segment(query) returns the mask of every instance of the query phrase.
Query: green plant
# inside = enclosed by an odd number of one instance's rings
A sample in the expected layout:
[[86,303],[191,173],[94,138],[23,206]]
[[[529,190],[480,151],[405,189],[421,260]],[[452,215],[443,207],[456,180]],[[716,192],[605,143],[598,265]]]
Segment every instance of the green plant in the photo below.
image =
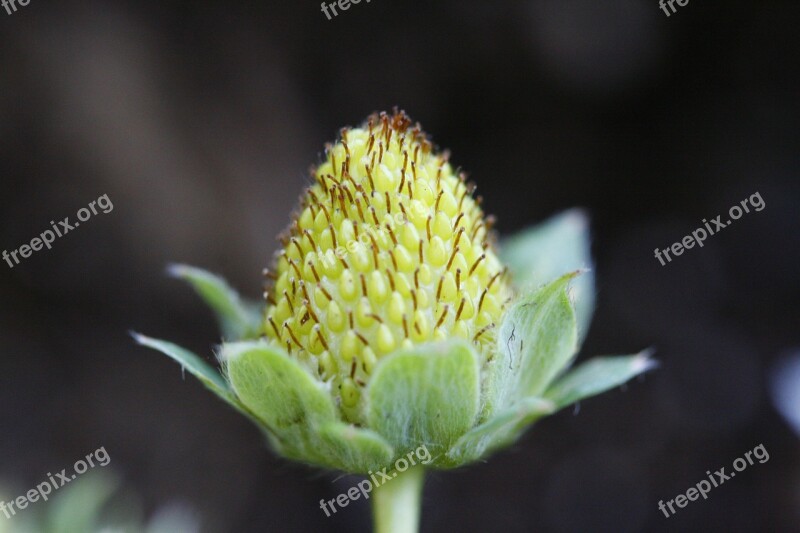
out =
[[[491,226],[463,175],[455,175],[446,154],[437,153],[425,135],[402,112],[372,116],[363,127],[342,131],[340,141],[327,148],[325,161],[313,172],[315,183],[306,192],[276,256],[264,307],[244,301],[221,278],[189,266],[172,267],[172,274],[189,282],[217,313],[225,339],[219,351],[221,373],[190,352],[167,342],[136,335],[137,341],[174,358],[223,399],[262,428],[273,448],[284,457],[317,466],[362,474],[382,469],[422,444],[433,454],[427,468],[450,469],[477,461],[517,440],[533,422],[579,400],[619,385],[654,366],[647,354],[591,360],[566,373],[589,326],[594,294],[586,217],[573,210],[504,242],[496,256]],[[372,502],[378,531],[416,531],[424,466],[417,465],[378,489]]]

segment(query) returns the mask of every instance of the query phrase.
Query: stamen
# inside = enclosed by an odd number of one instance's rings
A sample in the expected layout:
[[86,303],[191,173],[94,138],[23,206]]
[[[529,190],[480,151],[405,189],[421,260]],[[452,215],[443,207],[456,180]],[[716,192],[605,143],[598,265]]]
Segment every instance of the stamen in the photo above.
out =
[[303,250],[296,238],[291,238],[291,242],[297,249],[301,257],[305,255]]
[[473,338],[473,342],[476,342],[480,336],[488,330],[496,326],[492,323],[484,327],[476,333],[476,334]]
[[465,228],[461,227],[456,234],[456,236],[454,240],[454,246],[457,246],[462,234],[465,232]]
[[464,307],[465,303],[465,299],[463,298],[462,298],[459,305],[455,319],[455,321],[458,321],[460,317]]
[[484,253],[475,261],[468,274],[468,276],[471,276],[481,261],[482,261],[486,258],[486,254]]
[[330,227],[332,227],[332,223],[330,215],[324,204],[319,204],[319,206],[322,210]]
[[305,301],[310,302],[310,299],[309,294],[307,290],[305,282],[302,279],[300,282],[300,286],[305,298]]
[[326,340],[321,330],[321,328],[319,324],[313,326],[317,333],[318,338],[321,344],[323,345],[324,349],[330,352],[330,349]]
[[464,215],[464,214],[462,211],[457,218],[453,225],[453,231],[456,231],[457,228],[461,219]]
[[336,161],[335,154],[333,148],[333,146],[329,143],[327,144],[326,145],[326,151],[329,155],[331,159],[332,163],[332,168],[335,170],[337,166]]
[[304,234],[311,244],[313,249],[316,250],[317,247],[315,242],[310,231],[307,228],[305,231],[304,229]]
[[446,267],[446,270],[449,271],[454,259],[456,255],[459,251],[459,246],[458,248],[457,246],[453,248],[453,251],[449,260]]
[[329,223],[328,229],[329,229],[332,239],[333,248],[334,250],[339,247],[338,246],[335,233],[335,230],[332,224],[333,223]]
[[318,287],[320,290],[325,296],[329,301],[333,301],[332,297],[331,296],[324,286],[320,285],[318,285]]
[[295,313],[294,308],[292,302],[287,293],[288,292],[284,290],[283,294],[284,298],[289,306],[292,315]]
[[375,238],[372,233],[367,233],[371,241],[371,246],[373,257],[373,263],[376,270],[378,269],[378,246]]
[[294,260],[289,260],[289,262],[290,266],[294,269],[297,275],[298,279],[302,279],[303,277],[297,265]]
[[385,225],[389,233],[391,239],[394,245],[397,246],[398,242],[396,238],[392,229],[391,225],[387,223],[386,225]]
[[[371,165],[365,165],[365,169],[367,174],[371,189],[373,192],[375,189],[374,182],[371,173]],[[374,152],[373,154],[373,163],[374,161]]]
[[354,330],[353,331],[357,338],[361,341],[364,346],[369,346],[369,342],[368,341],[363,335],[358,332]]
[[443,195],[444,191],[442,191],[444,190],[440,191],[437,197],[434,208],[434,212],[438,212],[439,203]]
[[278,339],[279,341],[282,337],[279,330],[274,321],[272,316],[268,316],[267,321],[268,319],[268,321],[272,327]]
[[288,322],[289,321],[285,322],[284,321],[283,327],[288,331],[291,338],[297,345],[298,347],[302,349],[303,348],[302,344],[298,341],[293,332]]
[[361,208],[360,202],[358,196],[356,199],[356,203],[357,211],[359,215],[359,217],[362,222],[366,222]]
[[477,312],[480,313],[485,297],[488,292],[488,289],[484,289],[480,298]]
[[434,329],[438,329],[444,321],[449,309],[449,305],[445,305],[442,313]]

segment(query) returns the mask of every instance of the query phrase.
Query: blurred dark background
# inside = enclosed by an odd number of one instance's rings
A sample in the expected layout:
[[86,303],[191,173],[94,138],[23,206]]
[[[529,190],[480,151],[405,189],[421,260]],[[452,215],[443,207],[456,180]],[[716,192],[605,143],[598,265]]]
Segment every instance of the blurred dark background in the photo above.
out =
[[[360,500],[328,519],[318,506],[354,483],[280,460],[266,450],[260,432],[161,355],[135,346],[127,332],[132,329],[183,344],[211,359],[218,332],[210,314],[190,290],[163,274],[168,262],[185,262],[222,273],[247,296],[260,297],[261,272],[323,146],[342,126],[359,124],[370,112],[398,105],[416,119],[474,180],[505,235],[573,206],[584,206],[592,217],[599,303],[582,355],[629,353],[653,345],[663,366],[645,378],[540,422],[517,446],[480,465],[427,478],[422,531],[800,531],[800,312],[800,68],[800,5],[796,2],[693,1],[668,18],[655,0],[452,2],[363,1],[328,21],[317,2],[32,2],[10,16],[0,12],[0,249],[13,250],[105,193],[115,210],[96,217],[12,269],[0,262],[0,483],[16,495],[101,446],[150,512],[166,502],[183,501],[199,512],[206,531],[363,531],[369,528],[368,507]],[[663,267],[653,256],[654,247],[664,248],[757,191],[767,204]],[[656,505],[677,495],[762,442],[771,456],[667,519]]]

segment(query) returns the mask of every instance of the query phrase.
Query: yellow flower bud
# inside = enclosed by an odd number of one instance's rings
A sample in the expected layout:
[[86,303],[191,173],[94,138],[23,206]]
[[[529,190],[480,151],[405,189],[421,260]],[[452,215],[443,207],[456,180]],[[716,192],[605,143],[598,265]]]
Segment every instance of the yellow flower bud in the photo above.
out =
[[405,345],[458,337],[473,342],[485,361],[493,348],[495,330],[511,292],[488,238],[489,226],[463,175],[456,176],[445,155],[436,152],[418,125],[414,126],[404,112],[372,116],[363,127],[343,130],[339,141],[326,149],[326,159],[314,172],[315,183],[302,197],[298,218],[291,224],[276,261],[276,284],[268,291],[267,322],[281,318],[282,328],[267,327],[265,332],[309,368],[319,368],[319,378],[334,381],[331,389],[343,406],[352,407],[378,359]]

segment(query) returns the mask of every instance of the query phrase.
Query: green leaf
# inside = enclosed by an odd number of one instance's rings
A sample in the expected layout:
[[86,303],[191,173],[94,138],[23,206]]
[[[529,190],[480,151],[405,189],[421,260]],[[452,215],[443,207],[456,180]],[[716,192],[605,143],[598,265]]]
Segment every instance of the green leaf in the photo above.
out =
[[385,439],[372,430],[359,428],[352,425],[339,422],[330,422],[320,428],[319,435],[322,444],[326,449],[326,455],[335,459],[328,466],[352,473],[364,474],[370,471],[378,470],[392,463],[394,451]]
[[644,351],[636,355],[613,357],[598,357],[581,364],[554,383],[545,393],[545,397],[553,401],[557,408],[560,409],[582,399],[596,395],[623,384],[634,377],[656,367],[658,363],[650,358],[651,352]]
[[407,350],[401,349],[379,362],[367,388],[366,414],[369,427],[377,431],[392,444],[395,450],[400,453],[425,445],[434,458],[446,452],[457,439],[473,426],[479,407],[479,371],[476,354],[469,344],[459,341],[447,341],[418,346]]
[[484,423],[476,427],[461,437],[447,453],[448,467],[457,467],[467,463],[474,462],[493,450],[504,446],[514,441],[525,428],[539,418],[551,414],[556,408],[550,400],[534,397],[523,399],[514,406],[494,416]]
[[316,432],[324,425],[337,419],[331,395],[300,364],[283,350],[262,342],[224,343],[221,356],[233,389],[242,403],[265,423],[277,439],[281,452],[288,457],[327,466],[330,462],[319,445]]
[[506,312],[498,331],[495,355],[487,365],[484,396],[486,400],[483,410],[484,419],[526,397],[540,396],[551,381],[568,363],[577,350],[577,341],[575,315],[567,293],[567,285],[581,272],[574,272],[565,275],[542,287],[518,298]]
[[543,284],[566,272],[584,269],[584,274],[572,284],[572,293],[575,303],[579,338],[581,343],[589,328],[595,301],[595,290],[588,217],[581,209],[572,209],[552,217],[541,224],[523,231],[504,240],[500,247],[502,260],[510,269],[514,283],[520,287],[535,287]]
[[158,351],[168,356],[177,362],[194,376],[210,390],[226,401],[233,404],[238,403],[229,386],[219,372],[208,364],[196,354],[177,345],[169,342],[152,338],[136,333],[131,334],[138,344]]
[[213,311],[216,315],[225,339],[230,341],[254,339],[260,335],[263,325],[259,304],[243,301],[236,291],[222,278],[201,269],[185,265],[171,265],[168,270],[171,276],[187,281]]

